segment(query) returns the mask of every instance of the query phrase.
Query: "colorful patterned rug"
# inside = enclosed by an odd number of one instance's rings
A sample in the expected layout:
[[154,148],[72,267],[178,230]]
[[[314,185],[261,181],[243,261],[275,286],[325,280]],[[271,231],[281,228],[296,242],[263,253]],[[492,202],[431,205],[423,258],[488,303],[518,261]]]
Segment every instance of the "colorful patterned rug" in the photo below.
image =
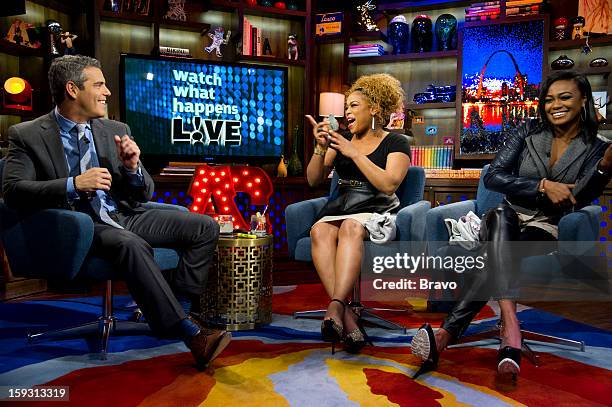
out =
[[[41,341],[31,344],[26,343],[24,333],[93,319],[99,311],[99,298],[93,297],[0,304],[0,386],[23,387],[38,385],[69,386],[70,402],[14,402],[18,406],[170,406],[330,406],[377,405],[403,406],[454,405],[496,406],[500,405],[567,406],[612,405],[612,333],[580,324],[533,309],[520,308],[520,318],[527,329],[586,341],[586,352],[578,352],[557,346],[534,345],[541,358],[541,367],[535,367],[524,359],[517,384],[496,381],[495,373],[496,345],[482,343],[478,346],[452,349],[444,353],[438,370],[415,381],[410,378],[419,365],[417,358],[410,354],[408,343],[416,328],[424,321],[439,323],[441,314],[409,313],[394,319],[409,328],[408,335],[383,329],[367,328],[376,346],[365,348],[361,355],[351,355],[341,351],[331,354],[329,345],[320,341],[319,320],[292,319],[293,311],[318,308],[326,305],[325,295],[319,284],[275,288],[273,324],[257,330],[236,332],[232,343],[207,371],[199,372],[194,368],[191,356],[182,342],[161,340],[134,332],[111,337],[109,358],[102,362],[94,352],[97,342],[95,337]],[[473,328],[477,330],[495,322],[497,313],[492,304],[481,313]],[[129,297],[118,297],[115,302],[116,308],[128,304]],[[129,311],[116,312],[120,318],[128,317]]]

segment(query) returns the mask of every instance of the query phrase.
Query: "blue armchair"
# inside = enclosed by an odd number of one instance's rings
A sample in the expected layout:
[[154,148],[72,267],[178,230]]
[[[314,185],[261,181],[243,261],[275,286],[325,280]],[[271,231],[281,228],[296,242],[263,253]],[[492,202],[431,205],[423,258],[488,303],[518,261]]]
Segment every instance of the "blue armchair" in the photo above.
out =
[[[483,179],[490,165],[486,165],[482,170],[477,192],[476,199],[458,202],[433,208],[428,211],[426,217],[426,223],[428,246],[429,253],[432,254],[444,249],[449,239],[449,235],[444,222],[446,218],[457,219],[471,211],[481,216],[491,208],[496,207],[503,199],[503,194],[488,190],[484,185]],[[602,211],[600,206],[590,205],[563,217],[559,223],[559,241],[598,241],[599,227]],[[521,278],[536,277],[542,279],[561,272],[561,264],[556,256],[530,256],[521,261]],[[580,342],[541,334],[534,332],[522,330],[523,339],[562,344],[584,351],[584,342]],[[495,338],[499,329],[495,328],[462,338],[460,342],[466,342],[478,339]],[[527,355],[537,365],[537,359],[528,347],[524,347]],[[563,246],[559,245],[561,251]]]
[[[397,230],[396,241],[423,241],[425,237],[425,215],[431,206],[430,202],[423,199],[425,184],[425,173],[421,167],[410,167],[405,178],[400,185],[396,193],[400,201],[400,208],[396,220]],[[311,248],[310,229],[315,221],[315,217],[329,199],[336,196],[338,177],[335,173],[331,183],[330,196],[312,199],[288,205],[285,210],[288,249],[290,257],[299,261],[312,261]],[[406,330],[404,328],[368,312],[368,308],[363,308],[362,316],[375,323],[387,328]],[[322,317],[326,310],[315,310],[311,311],[296,312],[293,317]],[[358,280],[353,292],[353,303],[358,305],[360,298],[360,281]]]
[[[8,208],[0,199],[0,237],[13,274],[22,277],[69,281],[78,277],[107,282],[103,303],[103,312],[97,321],[70,328],[28,335],[30,340],[53,335],[75,328],[98,325],[101,336],[101,357],[105,360],[111,328],[115,327],[116,320],[112,311],[112,281],[116,276],[111,264],[102,258],[90,256],[89,252],[93,239],[93,222],[89,215],[74,211],[59,209],[45,209],[21,219],[14,210]],[[170,270],[176,268],[179,260],[179,254],[175,250],[164,248],[154,248],[155,259],[162,270]],[[149,202],[145,206],[158,209],[187,211],[187,208],[173,205]],[[0,180],[5,162],[0,159]]]

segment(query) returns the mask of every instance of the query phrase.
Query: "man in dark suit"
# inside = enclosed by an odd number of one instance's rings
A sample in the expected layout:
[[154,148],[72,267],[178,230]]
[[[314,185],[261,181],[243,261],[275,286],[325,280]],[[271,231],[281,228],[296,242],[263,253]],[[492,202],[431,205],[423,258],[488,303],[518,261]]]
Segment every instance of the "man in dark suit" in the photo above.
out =
[[4,170],[3,184],[4,198],[7,205],[24,214],[45,208],[64,208],[88,213],[94,221],[94,237],[91,252],[112,262],[125,280],[129,290],[154,332],[161,335],[180,336],[191,350],[199,366],[204,367],[225,348],[232,336],[224,331],[207,330],[186,314],[153,258],[152,246],[171,247],[181,250],[182,256],[176,274],[171,283],[178,293],[190,297],[196,302],[203,289],[218,238],[219,226],[209,217],[188,212],[146,209],[140,204],[151,199],[154,187],[153,181],[139,160],[140,150],[130,135],[129,127],[122,123],[105,119],[109,92],[98,60],[83,56],[66,56],[53,60],[48,76],[55,107],[50,113],[37,119],[12,126],[9,130],[9,151]]

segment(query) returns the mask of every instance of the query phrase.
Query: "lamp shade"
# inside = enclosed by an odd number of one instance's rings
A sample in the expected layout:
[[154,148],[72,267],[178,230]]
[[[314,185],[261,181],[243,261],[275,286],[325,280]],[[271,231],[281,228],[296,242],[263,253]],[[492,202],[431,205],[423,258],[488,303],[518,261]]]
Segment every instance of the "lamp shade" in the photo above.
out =
[[327,116],[332,113],[335,117],[344,117],[344,95],[339,93],[327,92],[321,92],[319,100],[319,116]]
[[5,108],[25,110],[32,110],[32,89],[29,83],[24,79],[17,77],[11,77],[6,80],[4,84],[4,89],[3,96]]

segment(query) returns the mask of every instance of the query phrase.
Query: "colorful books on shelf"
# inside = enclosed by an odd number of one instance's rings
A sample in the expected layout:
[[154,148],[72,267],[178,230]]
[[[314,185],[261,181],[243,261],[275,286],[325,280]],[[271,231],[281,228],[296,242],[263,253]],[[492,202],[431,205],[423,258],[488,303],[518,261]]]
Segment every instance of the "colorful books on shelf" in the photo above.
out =
[[426,178],[462,179],[479,179],[480,177],[481,169],[461,169],[457,170],[449,169],[425,169]]
[[379,44],[368,44],[350,45],[349,48],[349,55],[348,53],[349,58],[359,57],[378,56],[384,55],[384,48]]
[[499,18],[500,12],[500,1],[489,1],[491,2],[472,3],[471,6],[465,9],[465,22],[476,21],[482,21],[495,19]]
[[506,3],[506,15],[510,17],[514,17],[532,15],[536,15],[540,13],[542,0],[520,0],[516,1],[511,1]]
[[493,15],[473,16],[467,16],[466,14],[465,21],[468,22],[481,21],[494,20],[499,19],[500,14],[493,14]]
[[253,26],[247,18],[243,17],[242,47],[242,55],[247,56],[263,56],[263,43],[262,32],[261,28]]
[[492,6],[498,6],[500,5],[500,1],[498,0],[495,1],[479,2],[472,3],[470,7],[473,8],[483,7]]
[[543,3],[543,0],[509,0],[507,1],[506,2],[506,8],[512,8],[522,6],[526,6],[539,4]]
[[412,152],[412,161],[413,165],[420,166],[424,168],[448,169],[452,168],[454,146],[450,145],[431,145],[427,146],[414,146],[411,148]]

